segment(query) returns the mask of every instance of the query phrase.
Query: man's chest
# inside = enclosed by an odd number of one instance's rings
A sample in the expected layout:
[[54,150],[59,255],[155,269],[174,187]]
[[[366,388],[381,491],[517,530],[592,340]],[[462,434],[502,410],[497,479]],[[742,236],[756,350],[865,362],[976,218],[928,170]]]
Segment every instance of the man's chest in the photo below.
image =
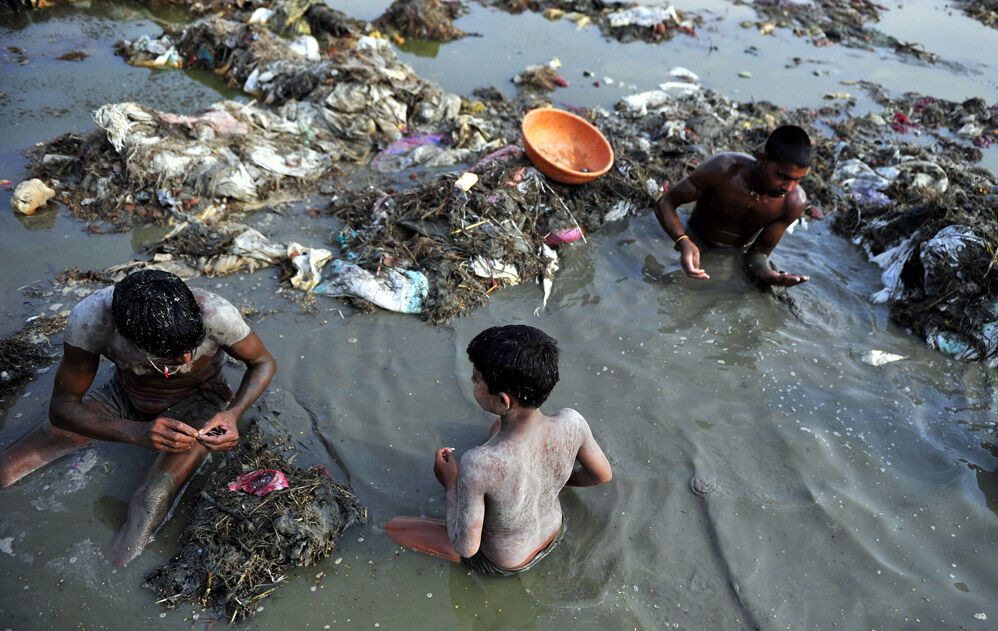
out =
[[785,200],[764,195],[757,195],[746,190],[728,189],[714,192],[710,201],[716,216],[726,223],[736,225],[755,228],[767,225],[782,216]]

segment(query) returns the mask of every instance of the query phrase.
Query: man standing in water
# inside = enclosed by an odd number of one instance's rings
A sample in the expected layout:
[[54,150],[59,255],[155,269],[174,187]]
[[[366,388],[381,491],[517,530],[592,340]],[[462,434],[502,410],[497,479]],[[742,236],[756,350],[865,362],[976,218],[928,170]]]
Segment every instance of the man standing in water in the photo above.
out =
[[[769,255],[779,242],[788,226],[801,217],[807,198],[799,183],[809,172],[812,150],[810,138],[802,128],[795,126],[782,126],[773,131],[767,140],[763,159],[758,160],[744,153],[724,152],[711,157],[662,197],[655,214],[680,253],[683,271],[691,278],[707,280],[710,276],[700,266],[700,245],[720,248],[747,247],[746,264],[751,274],[763,285],[792,286],[807,281],[809,277],[776,270],[769,260]],[[689,202],[697,202],[688,222],[688,232],[683,230],[676,208]]]
[[[188,288],[179,277],[163,271],[143,270],[87,297],[72,310],[64,337],[64,355],[57,372],[47,420],[35,427],[0,454],[0,486],[6,487],[35,470],[98,439],[135,444],[160,452],[129,504],[127,520],[112,542],[112,561],[120,568],[141,554],[169,510],[176,495],[211,451],[225,451],[238,445],[237,420],[266,389],[276,370],[276,362],[230,302],[208,291]],[[235,397],[221,374],[225,353],[245,363],[247,368]],[[109,359],[116,367],[111,380],[88,392],[97,373],[101,355]]]

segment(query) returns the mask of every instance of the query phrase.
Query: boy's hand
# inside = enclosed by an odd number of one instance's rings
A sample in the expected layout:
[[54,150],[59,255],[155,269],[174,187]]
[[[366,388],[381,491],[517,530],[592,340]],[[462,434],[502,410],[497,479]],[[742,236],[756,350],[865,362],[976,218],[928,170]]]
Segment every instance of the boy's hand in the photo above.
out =
[[227,410],[218,413],[205,423],[198,432],[197,439],[210,451],[223,451],[231,449],[237,445],[239,437],[237,426],[237,419],[233,413]]
[[435,454],[434,467],[434,473],[439,482],[446,488],[449,488],[455,484],[458,472],[458,463],[453,453],[453,448],[448,448],[444,447],[437,450]]

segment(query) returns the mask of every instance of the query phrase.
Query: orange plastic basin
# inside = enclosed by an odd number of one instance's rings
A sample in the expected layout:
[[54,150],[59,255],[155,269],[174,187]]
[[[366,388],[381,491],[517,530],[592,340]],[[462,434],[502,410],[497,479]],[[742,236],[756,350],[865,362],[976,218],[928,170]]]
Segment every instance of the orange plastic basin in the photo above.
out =
[[595,179],[605,174],[611,168],[614,158],[613,150],[603,134],[586,120],[569,112],[552,108],[533,109],[524,116],[521,126],[527,156],[538,170],[553,180],[567,184],[581,184]]

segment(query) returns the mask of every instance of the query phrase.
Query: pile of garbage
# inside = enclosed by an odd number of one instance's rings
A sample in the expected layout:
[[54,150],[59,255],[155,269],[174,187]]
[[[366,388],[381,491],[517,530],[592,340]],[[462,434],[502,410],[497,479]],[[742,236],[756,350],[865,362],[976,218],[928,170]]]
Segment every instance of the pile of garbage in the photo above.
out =
[[872,0],[816,0],[812,1],[790,0],[735,0],[735,4],[749,4],[763,19],[755,23],[747,22],[742,25],[746,27],[755,26],[766,35],[776,28],[791,28],[796,35],[809,38],[813,45],[820,47],[837,44],[855,48],[870,49],[877,47],[892,48],[900,53],[911,55],[923,61],[936,62],[939,56],[925,50],[918,44],[902,42],[876,29],[868,27],[868,23],[879,21],[880,12],[886,8]]
[[546,304],[558,266],[557,246],[581,239],[607,222],[618,220],[652,204],[658,186],[652,181],[649,185],[642,166],[621,158],[607,175],[584,186],[566,186],[549,180],[532,166],[518,147],[509,146],[487,156],[465,172],[442,175],[417,187],[392,194],[378,189],[339,195],[330,208],[346,225],[337,237],[345,262],[371,271],[376,278],[389,272],[411,275],[415,268],[426,272],[427,294],[420,313],[431,322],[445,322],[482,304],[497,288],[535,280],[543,284],[543,298],[538,299],[540,309]]
[[632,2],[606,2],[602,0],[478,0],[482,5],[494,7],[514,14],[529,11],[541,13],[550,20],[566,19],[576,24],[578,30],[594,24],[604,36],[623,42],[642,41],[651,43],[669,40],[676,32],[695,36],[697,28],[703,24],[702,16],[688,15],[672,6],[648,5]]
[[66,317],[62,315],[38,316],[30,319],[24,327],[12,335],[0,340],[0,402],[4,402],[11,393],[24,382],[34,377],[37,371],[50,365],[58,355],[54,351],[51,338],[63,330],[66,323]]
[[539,92],[550,92],[559,87],[568,87],[569,83],[565,77],[560,74],[561,62],[556,58],[545,64],[532,64],[513,77],[513,83],[518,86],[519,90],[529,90]]
[[324,466],[302,469],[291,464],[294,449],[290,435],[273,439],[267,445],[257,424],[252,423],[235,450],[225,453],[221,465],[202,486],[191,522],[180,537],[180,553],[147,577],[146,586],[158,594],[160,603],[171,609],[188,602],[215,611],[226,620],[233,623],[254,615],[261,601],[277,589],[290,568],[311,566],[330,555],[336,547],[344,531],[353,525],[366,523],[367,511],[357,501],[351,491],[334,480]]
[[[819,147],[827,168],[823,172],[824,181],[812,193],[840,211],[834,227],[865,249],[873,261],[882,267],[884,288],[871,296],[873,301],[890,304],[892,318],[926,339],[927,345],[959,359],[980,360],[998,366],[998,209],[998,188],[992,173],[971,164],[980,158],[981,139],[995,139],[997,120],[978,98],[958,104],[912,94],[897,101],[888,101],[884,112],[832,123],[837,136]],[[935,146],[896,137],[918,133],[931,133],[938,138]],[[957,141],[948,132],[957,132]]]
[[383,31],[397,37],[447,42],[466,37],[466,33],[454,25],[453,21],[468,11],[461,2],[454,0],[395,0],[382,16],[373,22],[374,26]]
[[[102,131],[88,138],[64,136],[35,153],[33,176],[48,174],[54,188],[79,207],[104,209],[111,218],[137,217],[175,224],[174,232],[151,250],[152,260],[136,261],[105,271],[113,279],[138,266],[156,266],[189,277],[281,265],[293,287],[309,293],[359,298],[363,302],[443,323],[478,306],[501,286],[536,280],[544,287],[542,307],[552,289],[559,245],[581,239],[604,223],[652,207],[662,190],[682,179],[715,152],[757,149],[771,129],[790,122],[810,130],[816,144],[816,162],[804,186],[815,207],[842,211],[837,225],[882,262],[888,250],[905,260],[955,239],[951,226],[961,226],[962,255],[975,257],[975,265],[940,267],[945,257],[917,255],[934,280],[915,282],[914,263],[900,266],[908,272],[885,278],[893,316],[938,348],[955,349],[948,339],[961,339],[960,357],[993,357],[993,266],[987,253],[996,251],[991,178],[972,166],[998,137],[996,109],[978,98],[955,104],[911,94],[893,99],[866,83],[884,110],[861,117],[850,115],[851,99],[832,100],[821,108],[786,111],[766,102],[737,103],[702,87],[692,72],[677,67],[658,89],[624,97],[612,112],[579,110],[609,138],[618,159],[609,174],[586,185],[569,187],[549,182],[513,147],[524,112],[545,102],[542,92],[550,87],[527,79],[556,76],[557,61],[521,72],[521,93],[511,102],[489,87],[475,92],[476,101],[445,93],[399,62],[387,41],[373,36],[373,27],[339,20],[336,35],[308,23],[309,34],[286,40],[270,31],[291,24],[303,29],[314,3],[292,0],[253,13],[247,24],[210,16],[179,32],[129,42],[121,50],[131,62],[213,68],[265,105],[224,102],[191,117],[164,113],[132,104],[107,105],[95,114]],[[395,183],[406,170],[475,165],[432,177],[402,191],[385,186],[337,193],[330,209],[346,225],[324,248],[272,242],[251,228],[226,220],[224,208],[300,198],[317,187],[335,163],[366,164]],[[576,10],[605,16],[639,7],[579,2],[504,2],[506,10]],[[862,0],[846,11],[857,24],[876,17],[878,8]],[[844,21],[845,3],[829,0],[808,5]],[[759,2],[760,10],[798,11],[790,2]],[[834,136],[816,131],[818,119]],[[59,180],[75,176],[76,189]]]
[[[90,221],[102,220],[124,230],[135,220],[167,222],[222,217],[231,205],[245,210],[301,196],[315,189],[338,161],[365,162],[384,149],[388,155],[403,155],[407,165],[443,166],[458,163],[503,144],[494,125],[473,115],[467,102],[416,76],[409,67],[399,62],[387,41],[365,35],[341,42],[341,46],[320,60],[316,40],[309,34],[288,42],[262,26],[209,18],[195,22],[179,34],[165,33],[156,39],[140,38],[121,47],[131,63],[213,68],[269,106],[224,101],[201,113],[187,115],[161,112],[133,103],[106,104],[93,114],[100,131],[85,137],[68,133],[32,151],[31,175],[53,183],[57,197],[78,216]],[[410,151],[432,135],[433,150]]]
[[960,7],[967,15],[992,28],[998,28],[998,1],[994,0],[955,0],[955,4]]
[[106,104],[92,114],[100,130],[88,138],[69,133],[35,151],[30,172],[65,181],[59,197],[76,215],[127,226],[136,218],[162,222],[192,212],[204,217],[224,215],[226,201],[241,202],[246,209],[292,197],[297,198],[331,168],[330,151],[337,147],[327,130],[308,128],[304,118],[292,118],[255,106],[225,100],[194,116],[161,112],[133,103]]

